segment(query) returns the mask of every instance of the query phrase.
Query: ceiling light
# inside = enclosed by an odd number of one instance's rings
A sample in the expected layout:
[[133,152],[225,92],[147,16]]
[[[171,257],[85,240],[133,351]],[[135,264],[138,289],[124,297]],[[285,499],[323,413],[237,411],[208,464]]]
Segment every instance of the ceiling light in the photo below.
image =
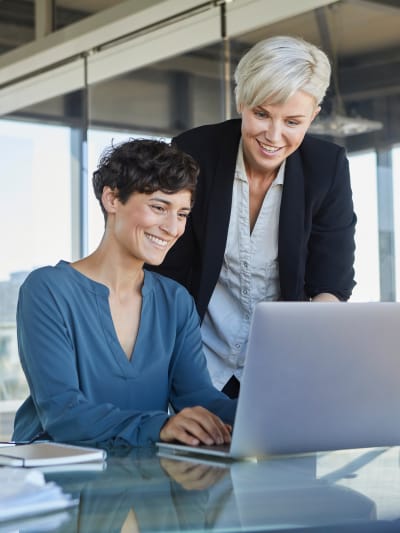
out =
[[375,121],[360,117],[350,117],[343,114],[335,114],[335,113],[329,116],[317,118],[311,125],[308,132],[319,135],[325,135],[335,137],[344,137],[374,132],[383,129],[383,123],[379,121]]
[[325,135],[335,137],[344,137],[377,131],[383,129],[383,123],[358,116],[348,116],[344,104],[340,91],[339,82],[339,70],[336,43],[333,42],[332,37],[338,32],[331,30],[327,14],[328,8],[324,6],[315,10],[316,18],[321,40],[327,53],[330,56],[332,64],[332,77],[333,87],[332,110],[329,115],[320,116],[313,122],[309,128],[309,132],[319,135]]

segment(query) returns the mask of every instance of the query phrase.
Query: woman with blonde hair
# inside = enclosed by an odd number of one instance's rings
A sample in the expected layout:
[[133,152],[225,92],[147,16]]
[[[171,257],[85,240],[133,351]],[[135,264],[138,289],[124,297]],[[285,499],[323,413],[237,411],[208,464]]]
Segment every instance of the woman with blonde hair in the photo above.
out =
[[237,110],[241,118],[196,128],[183,133],[174,139],[175,144],[193,156],[200,166],[196,203],[189,218],[186,233],[158,270],[184,284],[194,297],[202,322],[202,335],[209,368],[214,384],[232,397],[238,395],[252,313],[256,302],[281,300],[344,301],[350,297],[354,283],[354,233],[356,218],[353,209],[348,163],[344,149],[332,143],[312,137],[307,130],[317,115],[329,83],[331,68],[326,54],[311,43],[289,36],[276,36],[257,43],[240,60],[235,72]]

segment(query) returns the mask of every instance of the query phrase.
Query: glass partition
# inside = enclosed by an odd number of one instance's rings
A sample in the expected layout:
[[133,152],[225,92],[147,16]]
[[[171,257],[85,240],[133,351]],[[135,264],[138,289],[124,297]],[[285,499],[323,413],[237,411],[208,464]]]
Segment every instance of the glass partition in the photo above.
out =
[[[322,106],[321,115],[325,121],[325,129],[313,133],[344,146],[349,156],[354,203],[358,221],[356,232],[356,256],[355,265],[357,285],[353,291],[352,301],[400,300],[399,287],[400,211],[399,176],[400,106],[399,62],[400,36],[398,29],[400,25],[400,5],[386,5],[382,2],[336,2],[327,6],[309,11],[236,36],[231,44],[233,61],[257,41],[275,35],[290,35],[302,37],[325,50],[330,58],[333,68],[332,82]],[[348,128],[332,133],[338,105],[346,120],[346,125],[355,124],[355,128],[349,133]]]
[[350,155],[349,159],[354,206],[357,215],[356,238],[355,276],[357,283],[351,298],[352,301],[380,301],[379,268],[379,254],[378,221],[376,155],[373,151],[363,153]]
[[221,57],[221,44],[217,43],[152,65],[106,81],[92,85],[89,89],[89,109],[88,160],[89,251],[93,250],[100,240],[104,227],[103,217],[91,189],[91,176],[102,151],[111,144],[126,140],[130,137],[146,137],[161,138],[168,141],[175,134],[191,127],[223,119],[222,95],[223,87]]
[[12,415],[19,403],[27,396],[27,386],[19,362],[16,335],[16,325],[15,316],[19,287],[31,270],[44,265],[54,264],[61,258],[70,260],[72,255],[71,172],[71,127],[44,120],[33,121],[19,117],[18,120],[0,119],[0,138],[2,169],[1,181],[3,204],[0,214],[0,239],[2,251],[2,259],[0,263],[0,439],[10,438]]
[[[338,84],[332,84],[325,101],[323,114],[329,118],[339,91],[347,115],[380,123],[380,129],[352,135],[324,136],[346,147],[349,156],[355,208],[358,216],[356,262],[357,283],[352,301],[382,300],[382,277],[386,277],[385,265],[392,263],[393,276],[386,280],[385,293],[400,301],[400,65],[399,61],[400,39],[400,9],[380,2],[334,2],[323,14],[318,8],[262,27],[258,20],[246,20],[246,28],[253,26],[253,30],[215,41],[215,34],[203,36],[207,45],[171,57],[166,49],[165,59],[91,85],[87,89],[45,101],[0,120],[0,146],[3,169],[1,183],[4,201],[0,216],[1,223],[0,236],[3,253],[0,268],[0,409],[9,409],[9,402],[20,402],[27,389],[18,364],[15,331],[15,308],[19,285],[29,271],[44,264],[53,264],[61,258],[69,260],[91,251],[97,246],[103,231],[103,218],[90,186],[91,175],[104,148],[133,136],[147,136],[168,139],[186,129],[236,116],[233,93],[233,71],[240,57],[257,41],[272,35],[285,34],[301,36],[330,52]],[[382,247],[382,216],[391,209],[393,214],[390,230],[394,237],[394,252]],[[333,41],[327,41],[321,25],[322,14],[332,30]]]
[[396,299],[400,301],[400,146],[396,146],[392,151],[393,169],[393,191],[394,213],[395,242],[395,249],[396,267],[395,271],[396,279]]

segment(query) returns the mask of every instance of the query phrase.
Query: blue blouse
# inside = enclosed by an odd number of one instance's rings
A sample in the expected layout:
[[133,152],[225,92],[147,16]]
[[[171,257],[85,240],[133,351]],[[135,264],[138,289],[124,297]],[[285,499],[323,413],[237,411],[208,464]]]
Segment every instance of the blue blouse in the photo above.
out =
[[161,428],[167,420],[169,402],[177,412],[185,407],[200,405],[215,413],[227,422],[233,423],[236,403],[214,388],[210,380],[202,347],[198,316],[192,299],[184,288],[172,280],[146,270],[142,292],[142,308],[138,333],[131,360],[127,358],[116,335],[109,306],[109,291],[107,287],[86,277],[63,260],[54,267],[43,267],[32,272],[21,286],[17,311],[17,329],[20,360],[30,388],[30,395],[17,412],[13,438],[18,441],[32,438],[44,430],[56,441],[71,442],[143,445],[158,441]]

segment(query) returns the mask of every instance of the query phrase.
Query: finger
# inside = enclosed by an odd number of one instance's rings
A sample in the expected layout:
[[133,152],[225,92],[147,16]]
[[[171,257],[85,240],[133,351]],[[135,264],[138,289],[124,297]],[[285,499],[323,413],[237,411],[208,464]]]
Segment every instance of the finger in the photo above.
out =
[[232,426],[229,425],[222,422],[221,433],[222,431],[223,439],[223,443],[225,443],[227,444],[231,442]]
[[218,438],[218,433],[212,421],[206,419],[201,417],[192,418],[183,414],[179,421],[180,427],[188,434],[197,439],[200,443],[208,445],[212,445],[216,443]]
[[213,440],[213,444],[222,444],[231,442],[231,427],[223,422],[219,417],[207,410],[203,408],[198,406],[198,407],[193,408],[193,415],[197,421]]
[[203,420],[204,428],[209,434],[212,438],[215,444],[222,444],[231,442],[231,432],[229,427],[217,416],[211,413],[207,412],[208,416]]
[[162,429],[160,436],[164,441],[178,440],[186,444],[195,445],[203,443],[208,445],[230,443],[230,426],[223,423],[221,419],[201,406],[196,407],[183,409],[180,413],[171,417]]
[[204,435],[196,432],[195,435],[203,442],[210,445],[215,444],[230,443],[230,432],[226,425],[220,418],[204,408],[199,406],[192,408],[188,408],[181,411],[182,416],[196,421],[205,433],[209,436],[205,442]]
[[168,420],[162,428],[160,432],[160,437],[162,441],[169,442],[176,440],[183,443],[194,446],[200,444],[200,440],[197,435],[203,437],[203,441],[207,437],[195,421],[186,418],[180,413],[175,415]]
[[199,408],[185,409],[170,419],[163,429],[162,438],[169,440],[176,439],[187,444],[194,445],[202,444],[211,445],[223,442],[222,437],[217,425],[222,425],[221,421],[217,422],[217,418],[205,409]]

